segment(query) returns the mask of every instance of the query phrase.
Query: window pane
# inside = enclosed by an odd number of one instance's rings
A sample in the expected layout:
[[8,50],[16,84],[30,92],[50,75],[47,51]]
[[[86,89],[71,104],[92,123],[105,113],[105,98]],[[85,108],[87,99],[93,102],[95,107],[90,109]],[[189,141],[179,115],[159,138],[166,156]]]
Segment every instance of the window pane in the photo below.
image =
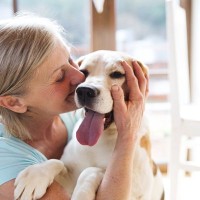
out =
[[153,151],[152,149],[153,157],[159,162],[167,162],[168,156],[168,149],[170,130],[170,117],[169,110],[170,108],[168,100],[169,88],[167,61],[167,51],[166,30],[165,7],[165,0],[116,0],[117,16],[117,30],[116,34],[117,44],[117,50],[126,52],[145,63],[149,68],[150,77],[149,90],[149,95],[146,108],[151,132]]
[[165,5],[165,1],[161,0],[122,0],[124,1],[117,0],[117,31],[116,35],[117,41],[117,50],[124,51],[132,55],[136,58],[142,61],[150,67],[150,73],[152,76],[150,86],[151,87],[149,100],[154,101],[166,101],[168,92],[169,92],[169,87],[167,79],[167,59],[166,36]]
[[13,13],[12,6],[12,0],[1,0],[0,3],[0,19],[3,19],[12,17]]
[[41,16],[48,17],[56,20],[64,27],[68,34],[68,41],[76,48],[72,50],[76,57],[85,54],[89,51],[89,16],[90,18],[89,11],[89,1],[83,0],[85,1],[71,0],[29,0],[31,1],[23,0],[18,0],[18,3],[19,11],[26,11],[36,13],[40,15]]

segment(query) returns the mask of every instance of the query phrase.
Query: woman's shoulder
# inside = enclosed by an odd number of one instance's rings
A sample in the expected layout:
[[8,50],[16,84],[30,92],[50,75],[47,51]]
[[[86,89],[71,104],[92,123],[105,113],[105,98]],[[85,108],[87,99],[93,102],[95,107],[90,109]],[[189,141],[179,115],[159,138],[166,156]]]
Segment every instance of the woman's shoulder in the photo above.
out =
[[0,185],[16,177],[18,173],[27,167],[33,164],[39,163],[44,161],[47,160],[45,156],[35,149],[25,143],[19,139],[12,136],[7,135],[4,131],[4,129],[2,125],[1,124],[0,131],[0,161],[1,159],[0,166]]

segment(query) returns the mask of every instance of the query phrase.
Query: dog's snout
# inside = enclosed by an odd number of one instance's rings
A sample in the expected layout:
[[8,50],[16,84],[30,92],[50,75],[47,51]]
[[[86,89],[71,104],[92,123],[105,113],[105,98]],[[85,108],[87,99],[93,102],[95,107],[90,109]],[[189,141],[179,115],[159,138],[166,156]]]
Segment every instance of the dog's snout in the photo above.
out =
[[91,100],[90,99],[95,97],[98,96],[99,92],[100,93],[98,89],[97,88],[87,87],[80,87],[78,88],[77,88],[76,92],[79,99],[80,100],[84,102],[86,102],[87,100]]

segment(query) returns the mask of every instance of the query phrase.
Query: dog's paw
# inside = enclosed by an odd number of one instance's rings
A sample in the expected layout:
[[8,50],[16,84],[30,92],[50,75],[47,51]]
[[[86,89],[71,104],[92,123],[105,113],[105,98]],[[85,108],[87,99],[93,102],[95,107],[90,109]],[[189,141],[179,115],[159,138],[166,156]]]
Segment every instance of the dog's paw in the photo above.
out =
[[45,194],[48,187],[53,181],[57,175],[65,170],[64,164],[61,161],[52,159],[40,164],[36,164],[28,167],[24,170],[20,172],[15,181],[15,186],[14,197],[15,199],[26,200],[35,200],[40,198]]
[[94,167],[91,167],[87,168],[81,173],[79,177],[76,185],[71,199],[74,200],[78,200],[82,199],[87,200],[94,200],[95,198],[96,192],[103,178],[104,172],[105,171],[100,168]]

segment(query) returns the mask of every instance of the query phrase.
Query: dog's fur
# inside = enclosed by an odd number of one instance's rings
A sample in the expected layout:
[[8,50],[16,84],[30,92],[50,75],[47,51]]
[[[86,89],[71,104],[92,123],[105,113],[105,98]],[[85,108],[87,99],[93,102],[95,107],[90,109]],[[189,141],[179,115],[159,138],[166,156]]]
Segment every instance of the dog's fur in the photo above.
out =
[[[47,187],[55,178],[57,175],[57,180],[63,185],[72,196],[72,199],[77,200],[83,199],[86,200],[91,200],[95,198],[95,194],[102,179],[105,170],[115,146],[117,135],[117,131],[112,116],[113,102],[110,91],[113,84],[117,84],[123,87],[125,95],[125,100],[128,96],[128,90],[125,79],[123,67],[121,65],[121,61],[125,60],[131,65],[133,58],[127,55],[118,52],[101,50],[91,53],[79,59],[78,62],[80,69],[86,76],[86,80],[77,87],[75,97],[76,104],[80,107],[85,107],[87,111],[92,110],[98,113],[105,114],[105,118],[109,118],[105,122],[104,131],[98,140],[86,141],[85,142],[81,135],[78,139],[82,144],[89,144],[87,145],[81,145],[77,140],[75,135],[82,119],[78,122],[75,128],[72,139],[66,147],[63,155],[61,159],[65,164],[57,160],[50,160],[41,164],[31,166],[26,169],[17,177],[16,182],[17,187],[15,191],[16,198],[21,194],[24,187],[35,187],[35,193],[30,195],[35,195],[35,197],[41,197],[45,192]],[[159,171],[151,157],[151,145],[148,127],[144,119],[143,120],[138,134],[134,159],[132,196],[131,200],[159,200],[163,199],[163,187]],[[144,73],[147,74],[148,72],[147,68],[140,62],[138,62],[142,68]],[[45,179],[41,179],[38,185],[38,181],[44,173],[46,174]],[[28,186],[22,182],[27,183],[27,179],[31,179]]]

